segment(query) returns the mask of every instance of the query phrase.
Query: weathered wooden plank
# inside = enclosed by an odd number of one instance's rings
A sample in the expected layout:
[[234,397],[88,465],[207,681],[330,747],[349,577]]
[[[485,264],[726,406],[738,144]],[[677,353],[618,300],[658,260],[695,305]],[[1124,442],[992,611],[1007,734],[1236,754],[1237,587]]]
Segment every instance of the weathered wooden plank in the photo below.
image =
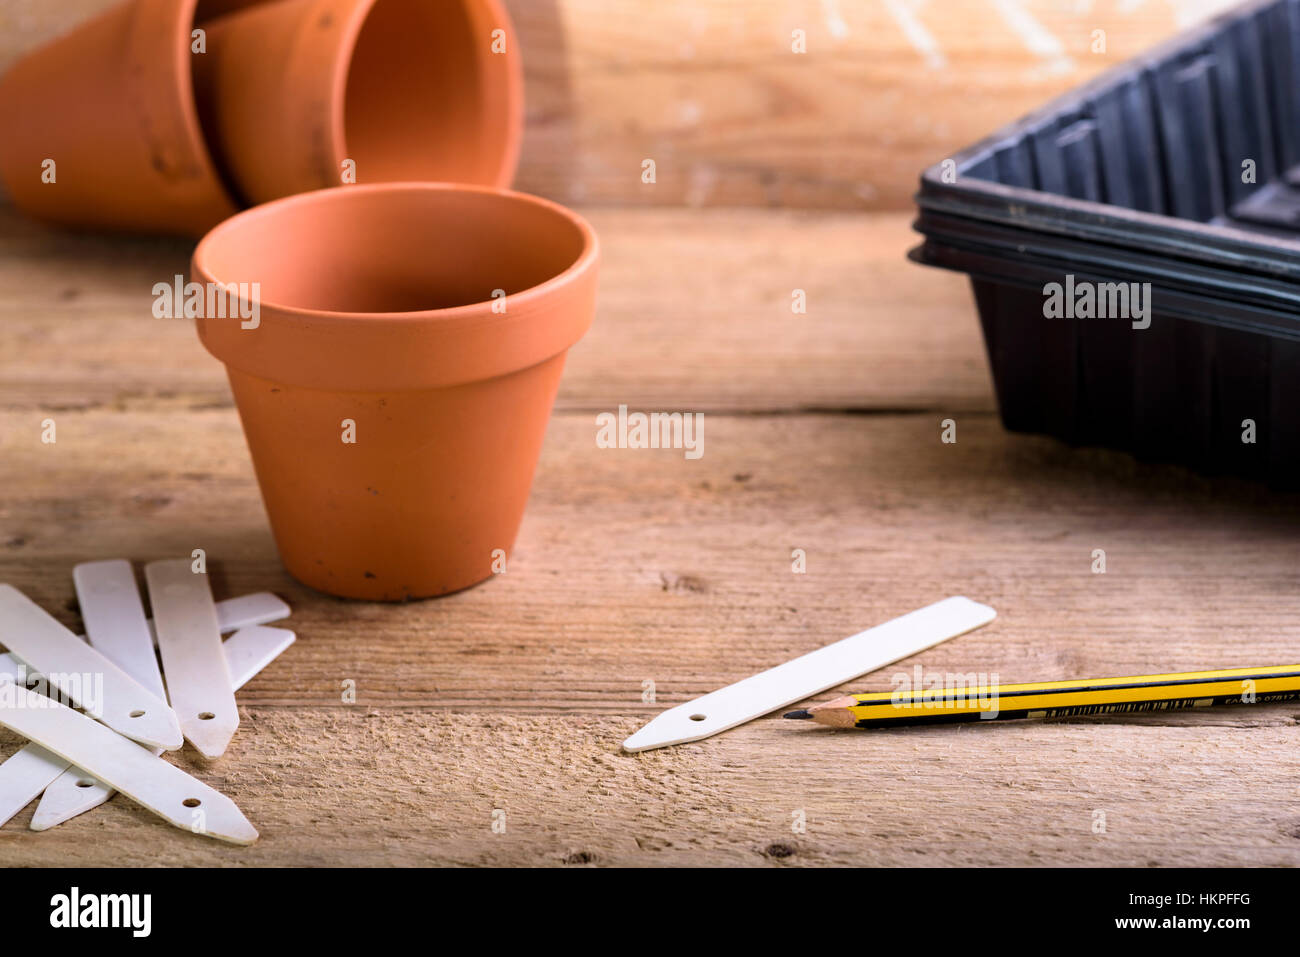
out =
[[[938,416],[705,416],[703,458],[689,462],[679,450],[597,449],[594,415],[563,413],[552,423],[516,554],[505,576],[459,595],[401,606],[347,602],[316,595],[288,578],[278,564],[233,409],[191,410],[57,412],[57,444],[40,444],[40,414],[5,412],[0,450],[7,478],[0,513],[0,576],[73,625],[71,567],[79,561],[128,556],[138,562],[206,550],[217,598],[270,587],[288,598],[302,642],[241,694],[249,705],[324,706],[339,702],[341,682],[353,679],[362,705],[650,715],[641,698],[643,681],[654,681],[661,704],[679,702],[949,594],[963,593],[992,604],[1002,612],[996,625],[925,653],[924,664],[944,672],[995,674],[1008,681],[1288,663],[1300,642],[1300,625],[1293,614],[1300,501],[1232,482],[1209,482],[1174,469],[1139,467],[1123,455],[1071,450],[1050,440],[1007,435],[990,415],[957,415],[958,444],[942,444]],[[793,572],[793,549],[805,550],[807,573]],[[1106,574],[1092,572],[1095,548],[1106,551]],[[864,686],[889,688],[888,675],[877,675]]]
[[[589,213],[601,237],[603,261],[598,317],[589,334],[570,354],[559,400],[560,408],[611,408],[621,403],[690,410],[846,408],[991,409],[991,390],[972,298],[965,278],[907,262],[904,252],[918,241],[905,214],[837,215],[761,210],[596,210]],[[153,318],[152,285],[187,273],[190,244],[177,241],[76,236],[51,230],[0,207],[0,408],[55,409],[94,406],[128,408],[144,399],[172,399],[181,408],[229,402],[223,367],[199,346],[190,321]],[[806,314],[792,312],[796,288],[806,293]]]
[[[572,203],[596,204],[809,206],[830,209],[906,209],[920,170],[1053,96],[1154,44],[1182,26],[1231,5],[1235,0],[1072,4],[1048,0],[782,0],[663,0],[655,3],[597,0],[509,0],[526,61],[527,128],[518,188]],[[0,71],[18,55],[110,4],[113,0],[0,0]],[[642,183],[642,162],[649,157],[657,162],[655,185]],[[804,30],[807,53],[792,52],[794,30]],[[1105,31],[1105,53],[1092,52],[1096,30]]]
[[[182,865],[772,865],[1295,865],[1300,863],[1300,817],[1296,811],[1295,718],[1280,708],[1261,709],[1251,728],[1170,722],[943,728],[871,733],[812,729],[768,718],[699,744],[634,755],[620,753],[617,742],[636,722],[617,717],[459,714],[340,707],[332,709],[249,708],[226,760],[207,766],[181,759],[188,770],[235,798],[262,833],[252,848],[227,847],[168,828],[122,798],[47,833],[26,831],[28,810],[0,831],[0,857],[5,863],[77,866],[110,862],[121,866]],[[796,834],[792,826],[801,812],[807,830]],[[506,830],[493,832],[494,811]]]
[[[829,735],[768,720],[692,747],[625,757],[616,744],[653,712],[949,592],[967,592],[1000,608],[998,623],[857,684],[878,689],[917,662],[932,672],[984,673],[1011,680],[1288,661],[1294,654],[1296,501],[1233,482],[1207,482],[1176,470],[1140,467],[1121,456],[1004,434],[988,414],[958,414],[958,444],[940,444],[937,415],[706,416],[704,458],[689,462],[679,452],[596,449],[594,416],[569,412],[554,418],[518,550],[505,578],[444,600],[389,606],[329,600],[290,582],[276,562],[233,411],[141,398],[125,413],[106,408],[56,412],[57,443],[40,444],[40,411],[6,411],[0,418],[6,495],[0,508],[0,575],[76,626],[70,570],[74,561],[123,555],[139,560],[207,548],[219,597],[270,586],[289,598],[300,643],[241,693],[245,721],[229,760],[195,771],[235,797],[265,835],[246,853],[177,835],[123,802],[46,835],[25,832],[26,813],[0,832],[0,853],[10,863],[407,864],[685,863],[1296,864],[1300,859],[1294,803],[1293,706],[1079,724]],[[808,552],[808,574],[791,573],[791,548]],[[1092,575],[1092,549],[1107,549],[1108,573]],[[844,783],[866,765],[875,784],[867,790]],[[357,705],[342,704],[341,683],[356,681]],[[491,831],[493,810],[507,811],[507,834]],[[792,813],[803,810],[809,831],[791,833]],[[646,680],[655,682],[657,704],[641,701]],[[1106,833],[1094,834],[1095,811],[1105,812]]]

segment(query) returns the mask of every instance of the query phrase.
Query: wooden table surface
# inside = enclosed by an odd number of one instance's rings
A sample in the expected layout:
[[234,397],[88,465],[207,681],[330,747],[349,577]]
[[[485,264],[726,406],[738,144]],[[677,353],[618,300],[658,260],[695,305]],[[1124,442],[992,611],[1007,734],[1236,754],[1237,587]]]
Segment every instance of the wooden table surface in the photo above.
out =
[[[1295,662],[1300,656],[1296,498],[1001,429],[972,303],[963,278],[910,264],[907,214],[590,208],[605,254],[598,321],[571,356],[515,555],[504,577],[444,599],[388,606],[335,600],[297,585],[279,565],[221,366],[201,349],[188,322],[151,317],[151,284],[187,268],[185,242],[68,237],[0,210],[0,574],[72,627],[79,626],[70,571],[80,561],[127,556],[138,563],[206,549],[218,599],[270,588],[290,601],[299,643],[239,693],[243,724],[226,758],[206,765],[186,750],[179,763],[235,799],[263,834],[253,848],[229,847],[172,829],[123,798],[48,833],[29,832],[30,808],[0,830],[0,863],[81,865],[684,864],[1300,864],[1300,708],[1294,705],[1058,723],[839,733],[769,717],[697,744],[628,756],[619,741],[660,710],[947,595],[963,593],[998,608],[995,624],[855,683],[851,690],[886,689],[898,671],[985,673],[1013,681]],[[623,403],[636,410],[705,412],[704,455],[597,448],[595,415]],[[957,421],[957,443],[939,441],[943,418]],[[791,314],[794,288],[807,290],[807,314]],[[807,573],[792,573],[792,550],[806,550]],[[57,443],[40,442],[44,419],[55,419]],[[1092,573],[1094,549],[1106,550],[1106,574]],[[0,756],[20,742],[0,733]]]

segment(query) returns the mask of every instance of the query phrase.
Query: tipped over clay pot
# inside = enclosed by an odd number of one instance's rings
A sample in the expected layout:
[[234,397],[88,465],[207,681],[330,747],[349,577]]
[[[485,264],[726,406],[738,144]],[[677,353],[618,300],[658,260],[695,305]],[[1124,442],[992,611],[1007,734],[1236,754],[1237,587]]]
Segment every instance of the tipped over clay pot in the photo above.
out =
[[504,190],[446,184],[412,183],[353,186],[298,195],[243,212],[212,230],[193,253],[192,281],[240,290],[241,304],[225,311],[236,318],[199,318],[198,331],[205,348],[225,363],[281,559],[294,577],[322,591],[355,599],[398,600],[440,595],[470,586],[501,570],[521,520],[567,351],[584,334],[593,318],[598,254],[597,237],[583,219],[552,202]]
[[204,129],[230,180],[246,201],[259,203],[300,192],[354,182],[441,181],[507,186],[515,175],[523,124],[523,81],[517,40],[500,0],[273,0],[205,22],[209,53],[195,60],[195,83]]
[[0,176],[16,206],[29,215],[64,225],[199,236],[236,209],[222,184],[202,136],[191,80],[191,35],[198,0],[127,0],[21,59],[0,80]]

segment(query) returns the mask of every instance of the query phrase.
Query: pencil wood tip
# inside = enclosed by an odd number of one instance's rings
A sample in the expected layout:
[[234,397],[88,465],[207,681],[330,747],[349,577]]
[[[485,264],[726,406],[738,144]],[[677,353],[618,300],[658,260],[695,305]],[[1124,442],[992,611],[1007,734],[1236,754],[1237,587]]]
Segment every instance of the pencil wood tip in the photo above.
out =
[[789,719],[812,719],[812,714],[806,709],[800,709],[787,712],[783,715],[784,718]]
[[856,723],[856,718],[853,712],[846,707],[837,707],[833,708],[825,708],[818,710],[811,715],[816,722],[829,727],[846,728],[853,727]]

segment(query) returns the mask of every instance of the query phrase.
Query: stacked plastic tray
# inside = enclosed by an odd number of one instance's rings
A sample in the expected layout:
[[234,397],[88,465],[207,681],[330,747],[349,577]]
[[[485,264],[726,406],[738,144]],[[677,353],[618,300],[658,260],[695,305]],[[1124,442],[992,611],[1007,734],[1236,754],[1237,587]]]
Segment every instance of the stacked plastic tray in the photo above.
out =
[[[1300,15],[1300,0],[1271,0],[1247,4],[1112,71],[923,173],[916,227],[926,238],[912,259],[970,274],[1004,424],[1011,430],[1051,434],[1069,442],[1128,450],[1143,460],[1181,463],[1207,473],[1261,478],[1278,487],[1300,487]],[[1112,307],[1107,317],[1061,318],[1062,292],[1091,284]],[[1150,284],[1150,314],[1116,314],[1116,284]]]

